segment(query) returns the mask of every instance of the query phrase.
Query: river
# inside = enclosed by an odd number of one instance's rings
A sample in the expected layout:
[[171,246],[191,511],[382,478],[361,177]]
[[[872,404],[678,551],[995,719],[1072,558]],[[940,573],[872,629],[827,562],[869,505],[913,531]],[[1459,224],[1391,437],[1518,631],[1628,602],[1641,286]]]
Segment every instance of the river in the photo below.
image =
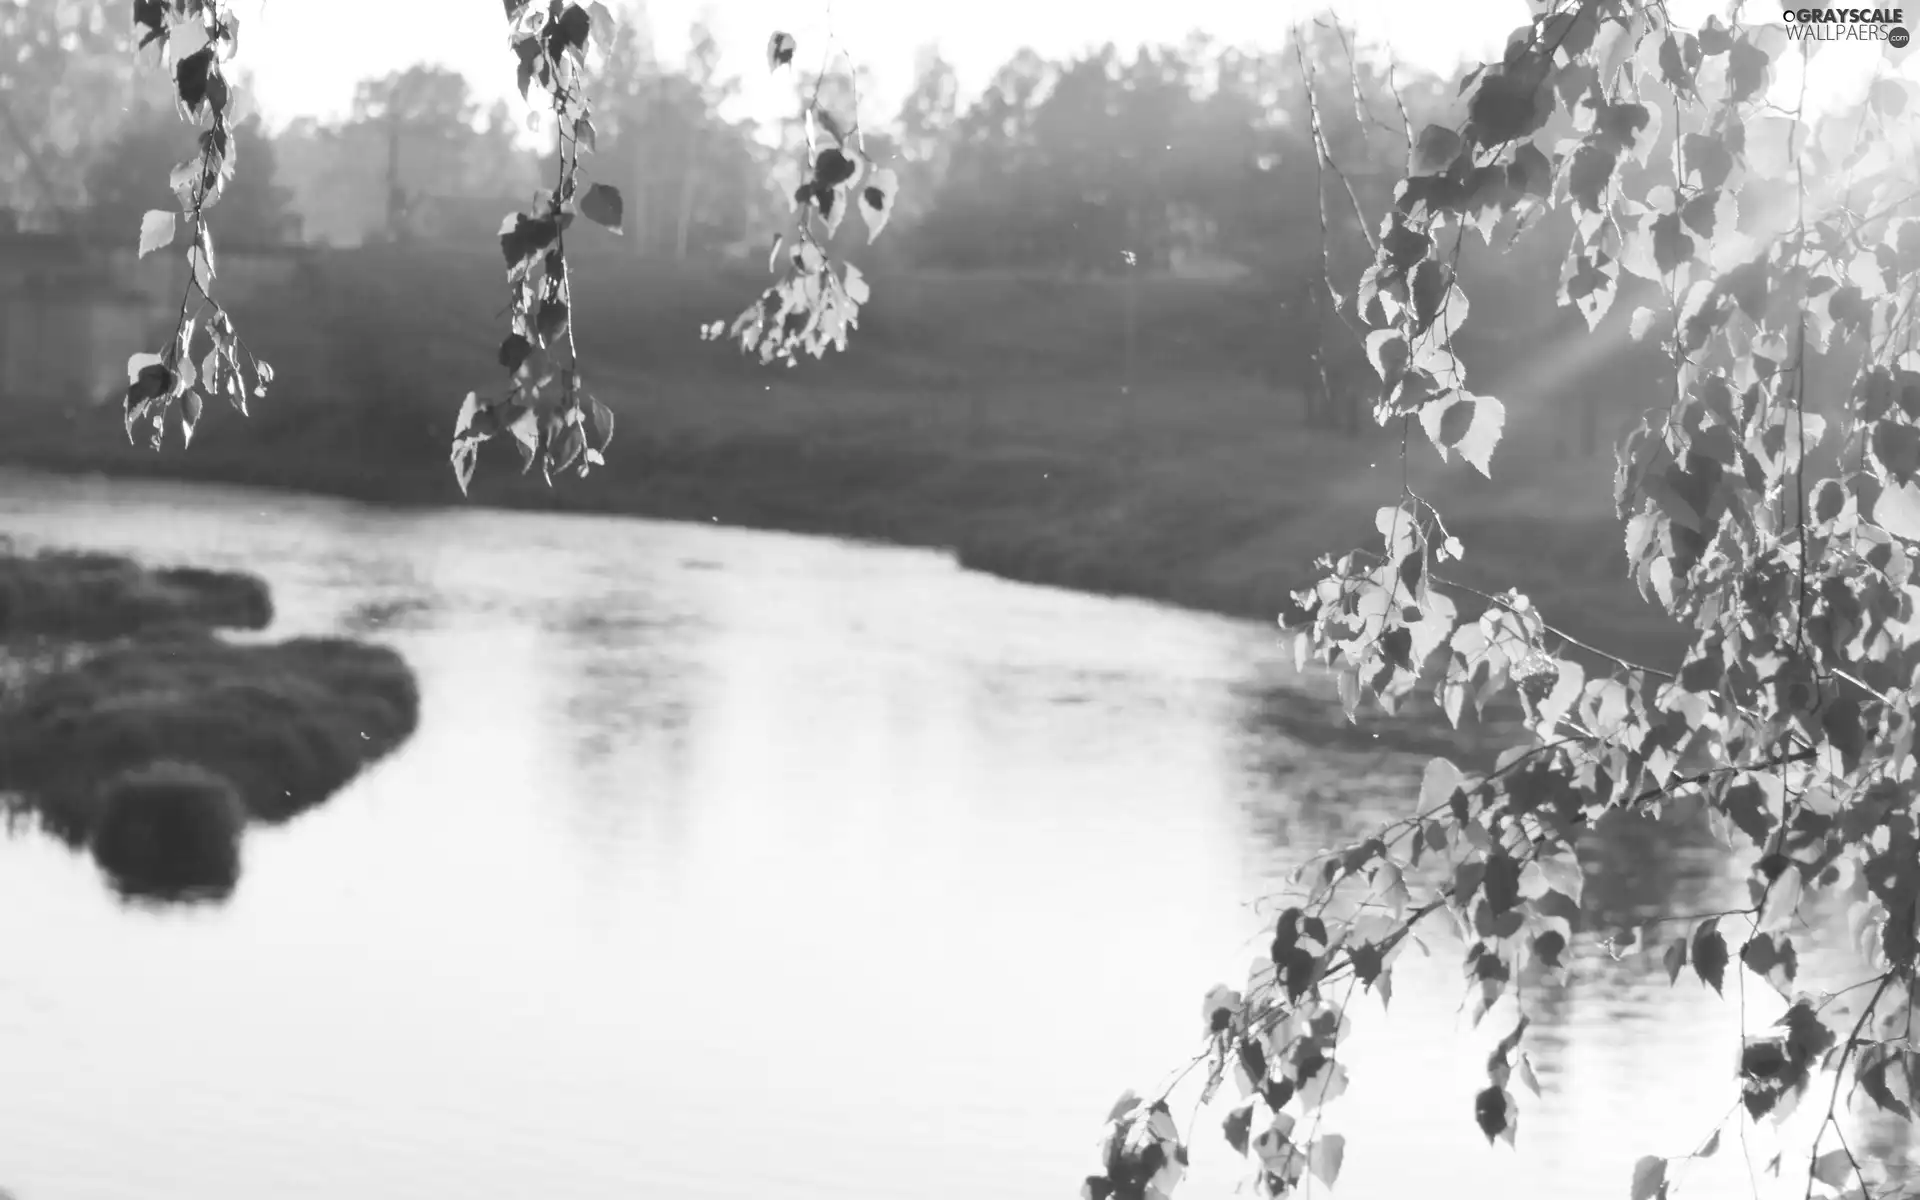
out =
[[[973,575],[936,554],[695,525],[471,510],[407,513],[241,490],[0,475],[2,527],[33,539],[263,573],[277,596],[276,635],[352,631],[399,647],[422,678],[421,732],[319,811],[249,838],[239,891],[220,909],[153,913],[116,904],[88,861],[32,833],[0,840],[0,1177],[20,1200],[609,1200],[656,1196],[703,1200],[1056,1200],[1076,1194],[1106,1109],[1125,1087],[1151,1088],[1196,1047],[1206,986],[1241,980],[1266,922],[1250,905],[1312,851],[1401,811],[1424,760],[1349,737],[1274,727],[1267,698],[1298,688],[1272,629]],[[1471,1116],[1487,1049],[1512,1020],[1466,1021],[1457,958],[1405,959],[1390,1009],[1359,999],[1349,1092],[1327,1116],[1349,1141],[1341,1198],[1454,1194],[1620,1200],[1638,1155],[1686,1153],[1731,1104],[1742,1006],[1585,937],[1574,985],[1543,994],[1528,1041],[1545,1097],[1523,1094],[1517,1149],[1486,1145]],[[1738,892],[1734,868],[1670,830],[1599,851],[1623,870],[1588,884],[1602,916],[1709,908]],[[1689,1196],[1800,1195],[1797,1179],[1750,1178],[1731,1124],[1721,1152],[1687,1170]],[[1202,1115],[1186,1196],[1226,1196],[1237,1175],[1214,1113]],[[1747,1024],[1762,1025],[1782,1006],[1746,987]],[[1752,1162],[1771,1158],[1769,1131],[1752,1132]]]

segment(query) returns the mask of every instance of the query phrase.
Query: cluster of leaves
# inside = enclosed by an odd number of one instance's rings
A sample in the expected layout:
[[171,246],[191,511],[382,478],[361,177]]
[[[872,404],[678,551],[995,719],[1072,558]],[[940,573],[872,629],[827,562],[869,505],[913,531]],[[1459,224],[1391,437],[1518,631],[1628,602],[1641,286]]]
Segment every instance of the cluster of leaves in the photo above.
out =
[[[603,460],[614,430],[613,412],[585,388],[573,327],[575,307],[565,234],[577,215],[621,233],[624,203],[616,187],[580,179],[581,155],[595,149],[594,109],[584,87],[592,59],[612,49],[613,19],[600,0],[503,0],[523,99],[537,88],[549,98],[558,136],[556,179],[527,210],[508,214],[498,233],[510,291],[509,330],[497,352],[508,386],[495,397],[469,391],[456,418],[450,458],[461,492],[469,488],[483,442],[504,436],[514,443],[526,472],[537,463],[549,484],[557,471],[585,475]],[[225,396],[244,413],[248,395],[263,396],[273,370],[250,354],[210,292],[216,263],[206,214],[234,173],[233,89],[221,68],[234,55],[238,27],[226,0],[134,0],[134,19],[143,50],[157,44],[159,60],[172,65],[181,114],[204,127],[198,156],[174,169],[172,182],[191,233],[189,278],[176,331],[160,354],[137,354],[129,361],[125,416],[129,438],[144,426],[159,449],[169,413],[178,409],[184,439],[190,439],[206,396]],[[798,216],[789,251],[784,236],[776,238],[769,264],[787,273],[729,326],[717,321],[701,330],[705,339],[732,336],[745,353],[793,365],[802,349],[820,357],[830,345],[843,349],[870,291],[857,266],[832,264],[827,247],[849,208],[861,210],[871,241],[885,227],[899,189],[895,172],[867,161],[857,125],[844,131],[821,105],[818,80],[806,113],[807,177],[793,196]],[[173,242],[180,225],[174,214],[154,211],[143,217],[139,246],[142,257]],[[770,69],[789,67],[797,45],[791,35],[775,33],[767,46]],[[213,344],[196,369],[192,348],[201,329]],[[204,323],[191,303],[196,295],[213,313]]]
[[[1877,1186],[1845,1140],[1843,1082],[1874,1107],[1909,1119],[1920,1051],[1910,1038],[1920,893],[1920,805],[1914,785],[1915,696],[1920,693],[1920,588],[1908,544],[1920,539],[1920,182],[1899,155],[1898,119],[1920,103],[1920,86],[1889,76],[1874,83],[1862,108],[1814,123],[1765,102],[1786,39],[1779,29],[1708,23],[1690,33],[1638,0],[1554,0],[1514,33],[1502,61],[1472,74],[1464,121],[1408,134],[1409,168],[1352,299],[1380,384],[1375,417],[1422,427],[1435,446],[1487,472],[1505,420],[1499,401],[1470,393],[1449,342],[1468,312],[1455,264],[1467,234],[1523,233],[1556,208],[1572,211],[1561,298],[1597,327],[1619,294],[1623,269],[1661,299],[1631,316],[1632,335],[1661,338],[1672,362],[1671,386],[1620,449],[1616,495],[1630,571],[1646,597],[1691,631],[1691,646],[1671,670],[1627,662],[1561,635],[1522,594],[1480,594],[1435,574],[1464,553],[1432,506],[1409,490],[1376,516],[1380,547],[1327,558],[1284,617],[1300,659],[1331,668],[1349,716],[1425,692],[1454,724],[1506,696],[1519,703],[1528,737],[1475,780],[1442,758],[1428,764],[1417,813],[1309,866],[1244,990],[1208,994],[1205,1099],[1232,1073],[1242,1098],[1223,1130],[1265,1196],[1292,1192],[1307,1166],[1331,1183],[1345,1146],[1320,1130],[1322,1105],[1347,1085],[1335,1054],[1355,987],[1390,998],[1395,959],[1423,922],[1444,912],[1459,937],[1475,1024],[1503,999],[1520,1006],[1519,980],[1564,977],[1581,917],[1580,835],[1610,814],[1700,816],[1730,849],[1752,855],[1748,907],[1700,919],[1662,955],[1672,978],[1687,967],[1718,993],[1730,968],[1752,972],[1789,1005],[1773,1033],[1743,1041],[1736,1079],[1747,1116],[1783,1121],[1823,1071],[1834,1077],[1808,1159],[1807,1188],[1864,1198]],[[1161,1098],[1115,1110],[1089,1198],[1165,1196],[1187,1158]],[[1802,905],[1821,892],[1849,904],[1854,950],[1871,974],[1837,991],[1872,990],[1848,1026],[1830,993],[1804,991],[1795,939]],[[1488,1140],[1515,1138],[1513,1075],[1537,1092],[1523,1049],[1525,1011],[1495,1050],[1471,1112]],[[1667,1194],[1669,1165],[1714,1152],[1718,1130],[1692,1156],[1643,1158],[1630,1185],[1635,1199]],[[1821,363],[1852,373],[1846,395],[1820,396],[1809,383]],[[1464,619],[1456,595],[1482,609]]]
[[[791,238],[777,234],[769,254],[769,270],[781,278],[730,323],[715,320],[700,331],[704,340],[732,339],[744,354],[757,357],[764,365],[778,361],[794,367],[803,352],[821,358],[830,347],[844,351],[850,331],[857,327],[860,308],[869,299],[869,288],[859,270],[849,261],[836,274],[828,247],[850,207],[860,209],[870,242],[881,233],[893,211],[899,182],[892,168],[878,167],[865,156],[856,114],[852,129],[843,129],[818,98],[824,67],[804,111],[807,149],[802,181],[793,194],[795,221]],[[790,68],[797,45],[792,35],[777,31],[769,40],[767,56],[770,69]]]
[[577,215],[620,232],[624,206],[619,190],[598,181],[582,188],[579,158],[596,144],[591,104],[585,92],[590,50],[604,53],[611,43],[614,21],[603,3],[582,6],[565,0],[504,0],[523,99],[536,86],[548,95],[558,134],[557,176],[552,188],[539,194],[530,210],[508,214],[498,234],[510,291],[509,330],[498,349],[498,362],[510,380],[503,394],[487,400],[469,391],[457,416],[450,459],[463,494],[469,487],[482,443],[506,435],[518,450],[524,472],[537,464],[550,485],[554,473],[571,469],[583,477],[603,460],[614,426],[612,411],[585,389],[574,333],[574,300],[564,235]]
[[[142,216],[138,247],[141,258],[168,246],[186,229],[188,270],[175,329],[159,353],[138,353],[129,358],[123,416],[130,441],[144,428],[155,451],[161,448],[169,415],[176,413],[184,443],[189,442],[208,399],[225,398],[244,415],[249,397],[263,397],[274,376],[270,365],[254,356],[237,333],[229,313],[210,295],[217,268],[214,243],[207,215],[234,176],[237,154],[234,108],[235,90],[223,71],[237,46],[238,24],[227,0],[133,0],[133,21],[140,50],[170,69],[179,115],[198,128],[197,155],[175,166],[169,179],[181,212],[151,210]],[[196,339],[203,331],[210,346],[196,362]]]

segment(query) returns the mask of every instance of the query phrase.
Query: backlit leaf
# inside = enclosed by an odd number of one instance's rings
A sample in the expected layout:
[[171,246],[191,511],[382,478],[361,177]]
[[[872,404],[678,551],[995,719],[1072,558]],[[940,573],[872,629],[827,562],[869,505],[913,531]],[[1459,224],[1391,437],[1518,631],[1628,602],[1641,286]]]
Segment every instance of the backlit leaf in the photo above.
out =
[[897,173],[892,168],[881,168],[870,174],[859,188],[860,208],[868,230],[869,244],[878,237],[890,218],[898,191]]
[[1736,104],[1741,104],[1763,93],[1771,81],[1771,60],[1766,51],[1747,35],[1735,36],[1729,51],[1728,77],[1732,88],[1730,99]]
[[1226,1139],[1235,1152],[1243,1156],[1248,1154],[1254,1101],[1249,1099],[1231,1110],[1223,1122],[1223,1129]]
[[181,422],[183,447],[190,445],[192,435],[201,417],[203,406],[201,397],[198,392],[190,390],[181,395]]
[[792,35],[778,31],[769,36],[766,53],[769,70],[776,70],[791,63],[797,47],[796,42]]
[[1309,1167],[1315,1177],[1328,1187],[1334,1187],[1338,1180],[1344,1160],[1344,1136],[1335,1133],[1323,1135],[1310,1146],[1308,1153]]
[[1514,1124],[1514,1113],[1508,1096],[1502,1088],[1491,1086],[1478,1093],[1475,1099],[1474,1113],[1476,1122],[1490,1144],[1498,1138],[1509,1137]]
[[814,173],[815,181],[820,187],[835,188],[847,183],[857,176],[861,168],[859,155],[836,147],[828,147],[815,158]]
[[1813,1163],[1811,1173],[1815,1180],[1837,1189],[1845,1186],[1852,1174],[1851,1158],[1845,1149],[1835,1149],[1820,1155]]
[[1395,329],[1382,329],[1369,334],[1366,345],[1368,357],[1376,372],[1385,383],[1391,385],[1399,380],[1410,360],[1410,351],[1405,338]]
[[1419,135],[1414,148],[1413,174],[1436,174],[1447,169],[1459,154],[1463,146],[1463,141],[1457,131],[1445,126],[1430,123]]
[[1509,168],[1509,184],[1516,193],[1542,198],[1550,194],[1552,186],[1552,165],[1544,154],[1532,142],[1525,142],[1516,147]]
[[1894,1095],[1887,1081],[1888,1069],[1896,1060],[1894,1055],[1886,1053],[1869,1053],[1863,1050],[1858,1058],[1857,1075],[1861,1088],[1880,1109],[1894,1114],[1905,1120],[1911,1120],[1911,1111],[1907,1104]]
[[588,11],[577,3],[570,3],[560,14],[559,19],[550,26],[550,37],[555,38],[560,45],[575,52],[585,49],[591,30],[591,17]]
[[1346,1067],[1338,1061],[1333,1061],[1322,1067],[1312,1076],[1298,1085],[1297,1094],[1304,1111],[1313,1112],[1343,1095],[1348,1088],[1348,1077]]
[[1679,974],[1684,968],[1688,959],[1688,942],[1684,939],[1676,939],[1666,950],[1663,957],[1663,964],[1669,976],[1670,985],[1676,982]]
[[497,352],[497,362],[510,374],[517,373],[532,353],[534,348],[529,338],[515,332],[503,340]]
[[1873,507],[1873,523],[1895,536],[1909,541],[1920,542],[1920,486],[1911,481],[1894,488],[1883,489]]
[[610,46],[616,30],[616,23],[612,13],[601,0],[593,0],[588,7],[588,12],[591,19],[591,31],[596,42]]
[[1581,208],[1596,214],[1605,210],[1604,197],[1612,180],[1617,159],[1617,152],[1590,139],[1576,149],[1567,168],[1569,194]]
[[1802,873],[1798,867],[1789,862],[1768,887],[1756,927],[1761,933],[1776,933],[1789,928],[1799,905],[1803,891]]
[[1482,76],[1469,107],[1469,114],[1481,145],[1496,145],[1527,136],[1542,126],[1551,115],[1553,93],[1550,88],[1532,85],[1524,78],[1504,73],[1489,73]]
[[478,441],[463,441],[452,444],[451,460],[457,482],[463,495],[468,494],[472,477],[477,463],[479,445]]
[[1206,1031],[1210,1033],[1220,1033],[1228,1030],[1242,1006],[1242,994],[1220,983],[1211,988],[1203,999],[1202,1014]]
[[623,214],[623,199],[618,189],[599,183],[593,183],[578,201],[581,214],[618,234],[622,232]]
[[1505,408],[1499,400],[1490,396],[1480,396],[1463,393],[1455,405],[1470,405],[1471,418],[1465,430],[1452,445],[1462,457],[1484,476],[1491,477],[1491,458],[1503,432],[1505,420]]
[[594,448],[604,453],[610,443],[614,433],[615,419],[612,410],[598,399],[593,399],[590,408],[597,440],[594,444]]
[[1424,771],[1419,803],[1422,810],[1432,810],[1449,802],[1463,781],[1463,773],[1447,758],[1437,757],[1429,760]]
[[1711,191],[1719,188],[1727,180],[1734,166],[1733,156],[1722,139],[1708,134],[1688,133],[1682,139],[1682,159],[1690,180],[1703,190]]
[[537,332],[543,341],[551,342],[557,339],[567,329],[569,321],[569,309],[565,302],[551,298],[542,302],[537,314],[535,323]]
[[150,210],[144,214],[141,225],[138,254],[143,257],[169,245],[176,234],[177,220],[176,214],[161,210]]
[[1724,938],[1714,926],[1714,921],[1703,922],[1696,932],[1691,946],[1690,957],[1697,976],[1717,993],[1722,993],[1725,969],[1729,961],[1729,953]]
[[1452,286],[1452,272],[1445,264],[1433,259],[1426,259],[1417,264],[1409,280],[1408,286],[1415,318],[1413,332],[1416,336],[1426,331],[1438,316]]
[[1533,1070],[1529,1057],[1523,1053],[1519,1059],[1516,1072],[1524,1086],[1536,1097],[1542,1096],[1542,1090]]
[[1637,1161],[1634,1168],[1630,1195],[1632,1200],[1652,1200],[1665,1194],[1667,1160],[1656,1156],[1644,1156]]

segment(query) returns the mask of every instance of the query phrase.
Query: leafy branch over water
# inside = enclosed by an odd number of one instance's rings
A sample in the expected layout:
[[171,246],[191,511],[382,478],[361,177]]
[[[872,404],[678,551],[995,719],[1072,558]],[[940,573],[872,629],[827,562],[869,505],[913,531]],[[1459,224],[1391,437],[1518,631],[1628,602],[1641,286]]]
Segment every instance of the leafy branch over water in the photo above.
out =
[[[1784,1120],[1823,1072],[1832,1075],[1825,1116],[1807,1150],[1806,1193],[1868,1197],[1887,1185],[1844,1139],[1848,1102],[1911,1119],[1917,1051],[1910,1038],[1920,874],[1913,743],[1920,642],[1910,544],[1920,538],[1920,360],[1914,338],[1920,278],[1920,171],[1904,116],[1920,104],[1920,85],[1881,70],[1860,108],[1814,120],[1767,103],[1776,69],[1796,48],[1778,26],[1673,26],[1662,7],[1611,0],[1547,2],[1463,88],[1463,120],[1409,132],[1409,169],[1378,229],[1374,262],[1334,303],[1360,332],[1380,383],[1374,411],[1488,473],[1506,421],[1500,400],[1472,392],[1451,341],[1471,310],[1456,264],[1468,236],[1510,244],[1560,211],[1572,219],[1560,290],[1597,338],[1629,275],[1651,299],[1626,322],[1631,337],[1659,339],[1669,354],[1669,386],[1620,448],[1615,496],[1631,575],[1644,596],[1691,631],[1691,646],[1672,669],[1641,666],[1557,634],[1525,595],[1473,593],[1438,574],[1469,551],[1410,488],[1375,516],[1380,548],[1326,557],[1283,617],[1299,659],[1333,671],[1348,716],[1427,692],[1453,724],[1502,700],[1520,705],[1530,738],[1477,780],[1440,757],[1425,770],[1419,814],[1314,863],[1241,989],[1217,987],[1205,997],[1204,1099],[1235,1081],[1222,1132],[1264,1196],[1338,1178],[1348,1145],[1323,1111],[1351,1082],[1340,1054],[1355,988],[1388,998],[1403,949],[1443,916],[1461,941],[1473,1022],[1507,999],[1520,1015],[1488,1058],[1485,1087],[1460,1101],[1489,1141],[1515,1141],[1520,1109],[1513,1081],[1538,1094],[1525,1053],[1524,979],[1565,979],[1582,909],[1578,837],[1607,813],[1701,815],[1725,843],[1752,856],[1748,907],[1697,918],[1661,951],[1666,970],[1722,992],[1730,969],[1753,973],[1789,1004],[1772,1033],[1743,1040],[1736,1069],[1739,1105],[1752,1120]],[[1171,1087],[1146,1101],[1129,1095],[1110,1114],[1088,1200],[1167,1195],[1179,1182],[1190,1154],[1167,1104]],[[1799,976],[1799,913],[1821,893],[1843,900],[1868,977],[1842,987],[1872,992],[1850,1024]],[[1644,1157],[1621,1188],[1637,1200],[1669,1194],[1685,1161],[1718,1148],[1717,1129],[1693,1155]],[[1849,379],[1842,394],[1822,394],[1815,379]],[[1340,175],[1321,142],[1321,169]]]
[[[129,440],[143,427],[154,450],[161,449],[168,416],[177,412],[183,444],[189,443],[207,400],[224,399],[244,415],[250,397],[263,397],[274,376],[271,365],[255,357],[240,336],[228,312],[212,295],[217,260],[209,213],[234,175],[238,152],[234,129],[235,87],[224,74],[236,51],[239,24],[227,0],[133,0],[132,17],[140,51],[169,67],[179,115],[200,128],[196,155],[174,167],[168,180],[182,211],[150,210],[143,215],[137,247],[141,258],[170,246],[186,226],[188,271],[174,331],[158,354],[138,353],[129,358],[123,416]],[[196,334],[203,330],[211,347],[195,364]]]
[[[537,463],[549,485],[557,471],[584,475],[603,462],[614,431],[613,412],[587,390],[573,327],[578,315],[565,236],[577,216],[621,233],[625,204],[618,187],[581,179],[581,156],[595,149],[593,106],[585,88],[596,58],[611,47],[614,17],[601,0],[502,0],[521,96],[546,96],[556,129],[556,178],[529,210],[507,214],[498,234],[509,286],[508,329],[496,355],[510,382],[503,394],[489,399],[469,391],[456,416],[450,459],[463,494],[470,485],[482,443],[502,435],[513,442],[527,471]],[[189,273],[175,333],[159,354],[135,354],[129,361],[124,413],[129,437],[143,427],[159,451],[169,416],[176,414],[186,443],[200,419],[205,398],[227,397],[244,415],[248,396],[264,396],[273,369],[248,352],[229,315],[210,295],[216,264],[207,213],[233,174],[237,151],[231,116],[236,87],[222,71],[236,51],[239,25],[228,0],[132,0],[139,47],[171,71],[181,116],[203,127],[199,155],[176,168],[171,179],[191,235]],[[800,355],[844,348],[871,290],[856,266],[832,262],[828,246],[848,210],[859,209],[872,241],[888,223],[899,187],[896,174],[866,159],[858,123],[843,131],[820,100],[825,65],[804,108],[808,142],[805,180],[793,196],[796,219],[790,235],[776,237],[768,268],[783,277],[729,324],[717,321],[699,330],[703,339],[729,338],[764,363],[796,364]],[[141,257],[169,246],[179,229],[174,213],[145,213],[138,238]],[[798,46],[790,34],[774,33],[767,48],[770,69],[789,68]],[[212,348],[196,370],[191,354],[201,317]],[[251,384],[241,367],[243,354],[253,371]]]

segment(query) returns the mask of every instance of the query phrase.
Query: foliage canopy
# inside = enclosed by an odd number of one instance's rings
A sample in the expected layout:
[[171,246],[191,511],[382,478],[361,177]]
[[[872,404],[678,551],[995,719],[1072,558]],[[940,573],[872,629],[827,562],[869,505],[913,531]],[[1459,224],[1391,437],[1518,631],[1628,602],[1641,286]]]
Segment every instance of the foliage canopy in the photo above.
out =
[[[1327,558],[1284,616],[1299,660],[1331,668],[1349,716],[1427,692],[1452,722],[1507,699],[1521,707],[1530,738],[1479,779],[1438,758],[1427,766],[1415,815],[1315,861],[1241,990],[1217,987],[1204,1000],[1206,1097],[1233,1076],[1240,1099],[1223,1122],[1226,1141],[1249,1160],[1261,1195],[1287,1195],[1309,1174],[1333,1184],[1346,1148],[1322,1110],[1349,1085],[1340,1051],[1355,990],[1390,996],[1395,962],[1424,922],[1445,913],[1460,941],[1474,1022],[1508,999],[1519,1016],[1493,1050],[1470,1112],[1489,1141],[1516,1137],[1515,1078],[1537,1092],[1524,1051],[1523,978],[1564,978],[1581,916],[1580,834],[1616,812],[1700,820],[1752,862],[1748,907],[1703,917],[1661,946],[1668,975],[1687,969],[1719,993],[1730,969],[1751,971],[1789,1003],[1772,1033],[1744,1039],[1738,1061],[1739,1101],[1750,1119],[1784,1120],[1823,1071],[1835,1077],[1807,1162],[1806,1191],[1865,1198],[1887,1184],[1847,1145],[1842,1097],[1908,1118],[1917,1057],[1910,1036],[1920,870],[1913,750],[1920,650],[1909,546],[1920,529],[1920,356],[1913,338],[1920,281],[1920,187],[1907,112],[1920,97],[1914,82],[1883,73],[1859,110],[1814,119],[1767,103],[1777,63],[1817,47],[1773,27],[1708,22],[1696,32],[1672,26],[1658,5],[1585,0],[1538,4],[1498,61],[1468,76],[1463,121],[1407,131],[1408,169],[1376,234],[1374,261],[1337,303],[1355,324],[1380,381],[1374,415],[1489,473],[1505,420],[1499,400],[1472,392],[1451,343],[1470,310],[1455,264],[1468,236],[1512,241],[1558,208],[1574,216],[1559,297],[1597,327],[1634,276],[1653,299],[1630,319],[1631,336],[1660,340],[1670,385],[1619,449],[1615,492],[1629,569],[1643,595],[1689,629],[1692,643],[1673,669],[1627,662],[1561,635],[1523,595],[1471,593],[1438,574],[1465,553],[1437,510],[1409,489],[1376,515],[1379,546]],[[1088,1197],[1166,1195],[1179,1180],[1189,1153],[1163,1093],[1123,1099],[1111,1115]],[[1799,978],[1799,915],[1825,895],[1846,904],[1867,978],[1817,992]],[[1636,1199],[1666,1194],[1687,1156],[1642,1158],[1627,1186]]]

